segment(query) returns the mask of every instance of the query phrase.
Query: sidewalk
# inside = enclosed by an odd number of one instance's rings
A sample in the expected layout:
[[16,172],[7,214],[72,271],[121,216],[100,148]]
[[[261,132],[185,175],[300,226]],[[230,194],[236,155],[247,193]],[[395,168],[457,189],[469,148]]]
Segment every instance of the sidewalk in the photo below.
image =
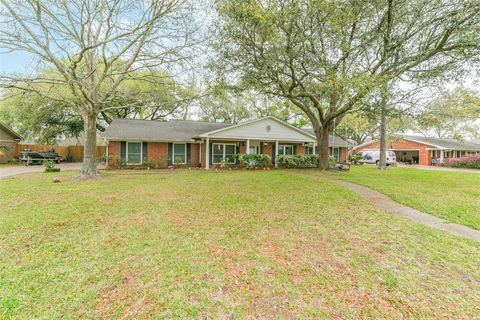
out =
[[449,232],[449,233],[466,238],[472,239],[480,242],[480,230],[476,230],[462,225],[446,222],[442,219],[415,209],[405,206],[394,201],[387,196],[381,193],[364,186],[345,181],[313,175],[301,174],[312,178],[332,182],[354,191],[369,202],[391,213],[405,217],[409,219],[429,226],[438,229]]

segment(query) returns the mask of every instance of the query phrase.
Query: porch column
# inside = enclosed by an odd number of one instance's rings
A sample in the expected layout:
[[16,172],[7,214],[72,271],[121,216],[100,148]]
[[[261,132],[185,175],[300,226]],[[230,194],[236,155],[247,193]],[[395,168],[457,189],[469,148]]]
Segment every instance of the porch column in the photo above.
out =
[[105,154],[106,167],[108,170],[109,166],[109,142],[110,141],[106,140],[106,156]]
[[314,141],[313,144],[313,150],[312,154],[316,154],[315,149],[316,151],[316,141]]
[[444,163],[444,150],[440,150],[440,162],[443,163]]
[[275,168],[279,167],[278,166],[278,153],[279,143],[277,139],[275,142]]
[[250,152],[250,139],[247,139],[246,142],[246,152],[244,153],[249,154]]
[[209,152],[210,154],[209,145],[209,137],[207,136],[206,140],[206,144],[205,161],[206,161],[205,164],[205,169],[208,170],[209,170]]

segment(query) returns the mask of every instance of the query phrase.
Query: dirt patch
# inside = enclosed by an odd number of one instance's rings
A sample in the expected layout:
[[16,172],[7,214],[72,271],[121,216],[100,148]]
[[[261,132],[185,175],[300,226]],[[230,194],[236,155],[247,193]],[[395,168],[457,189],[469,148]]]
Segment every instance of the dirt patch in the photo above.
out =
[[148,294],[147,285],[140,280],[136,274],[128,272],[124,274],[122,281],[104,289],[99,298],[96,307],[96,319],[110,319],[114,318],[121,319],[148,319],[154,316],[161,309],[156,301]]

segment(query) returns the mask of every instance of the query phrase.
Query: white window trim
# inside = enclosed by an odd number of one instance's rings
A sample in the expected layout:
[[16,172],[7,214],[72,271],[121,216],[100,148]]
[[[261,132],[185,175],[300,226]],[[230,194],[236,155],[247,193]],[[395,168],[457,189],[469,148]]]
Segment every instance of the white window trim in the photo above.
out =
[[[172,143],[172,164],[186,164],[187,162],[187,144],[185,143]],[[184,145],[185,151],[184,158],[184,162],[175,162],[175,145]]]
[[[220,164],[220,162],[214,162],[214,155],[215,145],[223,145],[223,151],[222,160],[225,159],[226,155],[226,150],[225,146],[229,145],[234,146],[235,150],[236,150],[237,145],[236,144],[226,143],[212,143],[212,150],[211,154],[212,160],[212,164]],[[234,164],[235,163],[235,159],[231,159],[234,161],[228,163]]]
[[[331,150],[332,151],[331,154],[329,152],[329,156],[332,156],[336,158],[338,162],[339,160],[340,162],[341,154],[341,147],[336,147],[330,146]],[[335,155],[335,149],[339,150],[338,151],[338,159]]]
[[[131,164],[133,165],[142,164],[144,159],[143,158],[143,142],[141,141],[126,141],[126,165]],[[140,151],[140,162],[138,163],[134,163],[128,162],[129,157],[128,156],[128,144],[131,143],[140,143],[141,148]]]
[[[251,149],[254,148],[255,150],[253,154],[259,154],[260,154],[260,146],[256,145],[250,145],[249,148]],[[250,152],[252,155],[252,151],[251,153],[250,150],[249,149],[249,154]]]
[[285,147],[291,147],[292,149],[292,154],[287,154],[290,155],[294,155],[294,145],[288,144],[279,144],[279,150],[280,152],[280,147],[283,147],[283,153],[280,153],[279,151],[279,155],[286,155],[285,152]]

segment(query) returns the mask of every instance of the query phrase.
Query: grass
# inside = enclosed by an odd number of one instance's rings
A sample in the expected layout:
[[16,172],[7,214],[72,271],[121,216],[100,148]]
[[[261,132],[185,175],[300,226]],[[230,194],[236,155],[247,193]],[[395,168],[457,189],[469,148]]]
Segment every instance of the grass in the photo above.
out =
[[[248,172],[106,173],[105,177],[89,181],[76,181],[71,173],[30,175],[0,181],[0,319],[115,318],[385,318],[392,319],[415,318],[473,318],[479,315],[480,269],[480,244],[423,226],[379,210],[350,191],[330,183],[296,175],[288,171]],[[52,176],[61,176],[62,183],[52,183]]]
[[450,222],[464,225],[479,230],[480,226],[480,174],[444,171],[422,170],[411,168],[390,168],[386,171],[378,170],[374,165],[365,165],[361,166],[352,166],[350,172],[334,173],[335,177],[370,187],[389,196],[396,201],[405,205],[444,219]]
[[6,163],[0,163],[0,169],[5,168],[18,166],[20,164],[16,163],[8,162]]

